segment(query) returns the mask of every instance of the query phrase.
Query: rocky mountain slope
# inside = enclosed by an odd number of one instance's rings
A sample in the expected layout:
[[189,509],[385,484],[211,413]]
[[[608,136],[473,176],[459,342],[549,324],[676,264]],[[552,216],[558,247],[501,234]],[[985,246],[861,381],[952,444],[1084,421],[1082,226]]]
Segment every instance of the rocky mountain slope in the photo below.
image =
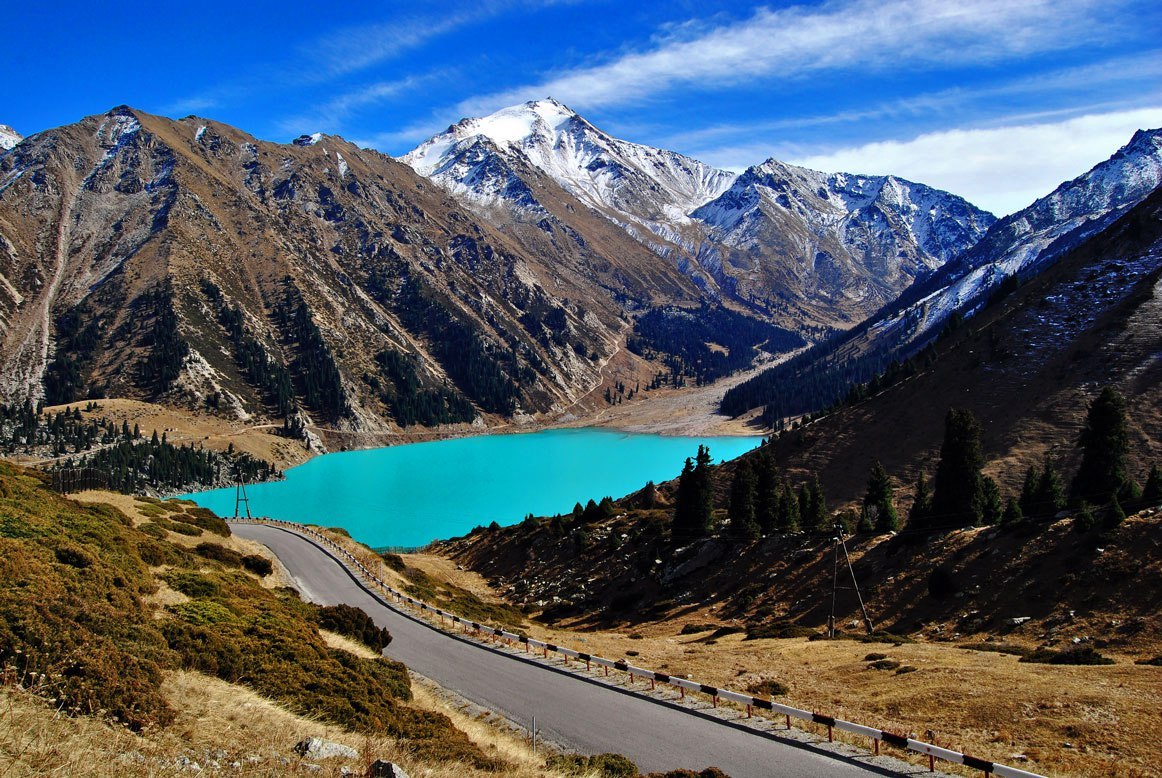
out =
[[9,126],[0,124],[0,151],[10,150],[24,138]]
[[[897,179],[821,174],[770,161],[737,177],[679,154],[614,138],[551,98],[508,108],[486,117],[466,119],[420,145],[402,159],[487,217],[507,225],[539,220],[548,213],[583,237],[590,227],[576,223],[583,211],[604,217],[692,278],[710,294],[741,303],[784,326],[808,330],[815,327],[851,326],[890,300],[914,280],[972,245],[992,222],[992,217],[954,196]],[[555,209],[548,203],[564,199],[543,181],[546,176],[580,204]]]
[[746,170],[723,195],[691,213],[710,230],[699,256],[702,265],[721,268],[733,293],[789,318],[802,317],[818,321],[833,320],[846,329],[893,299],[912,282],[929,274],[975,244],[996,219],[957,196],[895,177],[826,174],[772,160]]
[[597,384],[603,362],[620,347],[630,310],[700,298],[697,289],[676,269],[615,229],[601,234],[596,246],[569,239],[559,226],[541,230],[542,251],[467,212],[407,166],[334,137],[308,136],[288,145],[260,142],[235,128],[192,116],[176,122],[122,107],[69,126],[36,134],[0,158],[0,393],[5,399],[46,398],[50,403],[101,395],[159,399],[170,404],[205,405],[240,418],[260,416],[322,422],[345,430],[377,430],[399,425],[471,422],[483,415],[547,412],[566,407]]
[[[1162,196],[1161,189],[1008,295],[989,304],[966,326],[940,341],[930,364],[914,376],[771,441],[759,449],[712,469],[717,524],[712,538],[681,536],[673,527],[675,482],[649,487],[589,516],[534,520],[501,530],[483,531],[436,546],[439,552],[484,575],[513,603],[547,609],[542,619],[567,619],[577,626],[709,618],[724,627],[712,639],[744,626],[755,637],[799,637],[826,624],[833,560],[830,536],[815,531],[773,532],[756,541],[731,537],[726,522],[732,481],[739,461],[768,459],[795,489],[818,475],[831,513],[842,512],[863,498],[872,461],[880,459],[890,474],[900,515],[906,516],[918,474],[935,474],[947,408],[968,408],[981,423],[984,472],[998,482],[1003,496],[1019,495],[1027,469],[1050,459],[1067,484],[1080,465],[1079,437],[1089,404],[1110,384],[1126,398],[1130,476],[1140,484],[1162,455]],[[1157,581],[1162,569],[1154,538],[1162,513],[1137,501],[1142,514],[1106,531],[1079,532],[1073,521],[1038,515],[1011,526],[959,529],[952,526],[849,539],[856,574],[876,625],[891,632],[943,640],[977,634],[1051,646],[1081,642],[1149,659],[1159,648]],[[849,631],[860,631],[858,603],[845,591],[837,608]],[[1028,624],[1010,622],[1012,616],[1030,617]]]
[[[774,402],[779,406],[771,415],[796,415],[824,408],[843,396],[852,382],[866,382],[894,361],[908,358],[937,336],[954,313],[971,317],[1009,277],[1028,278],[1094,236],[1149,196],[1162,182],[1162,129],[1137,132],[1128,144],[1109,159],[1026,208],[997,222],[977,244],[904,292],[899,299],[847,333],[813,349],[794,362],[771,371],[742,386],[724,398],[723,410],[733,415]],[[783,398],[801,394],[803,401],[787,404]]]

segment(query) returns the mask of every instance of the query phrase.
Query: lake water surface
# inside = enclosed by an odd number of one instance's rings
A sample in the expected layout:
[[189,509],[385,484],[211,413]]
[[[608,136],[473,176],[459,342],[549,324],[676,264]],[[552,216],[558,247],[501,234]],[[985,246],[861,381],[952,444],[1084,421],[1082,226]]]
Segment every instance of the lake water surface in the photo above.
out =
[[[539,516],[570,512],[575,503],[610,496],[617,498],[641,488],[649,481],[660,482],[678,476],[686,458],[695,456],[699,443],[708,445],[714,461],[734,458],[760,444],[762,437],[670,437],[590,428],[540,431],[535,433],[481,436],[323,455],[287,471],[285,481],[255,484],[247,488],[252,514],[293,521],[345,528],[356,539],[373,547],[413,546],[465,534],[478,525],[516,523],[529,513]],[[186,496],[224,516],[234,515],[236,491],[230,487]]]

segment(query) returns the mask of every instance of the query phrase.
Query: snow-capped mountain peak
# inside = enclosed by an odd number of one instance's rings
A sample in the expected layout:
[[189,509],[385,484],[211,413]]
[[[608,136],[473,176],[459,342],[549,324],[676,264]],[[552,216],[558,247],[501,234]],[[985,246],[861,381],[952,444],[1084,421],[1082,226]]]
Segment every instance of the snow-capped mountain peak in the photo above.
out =
[[[401,160],[454,192],[490,205],[496,202],[508,174],[496,179],[498,157],[509,172],[517,171],[523,163],[531,164],[576,197],[614,221],[637,232],[672,239],[691,210],[723,193],[736,176],[677,153],[620,140],[607,134],[558,101],[550,98],[505,108],[485,117],[464,119],[405,155]],[[492,175],[483,175],[480,165],[489,164]],[[476,157],[473,165],[466,164],[466,156]],[[517,205],[528,208],[526,199]],[[492,153],[482,155],[482,148]]]
[[24,138],[9,126],[0,124],[0,150],[6,151],[15,147]]

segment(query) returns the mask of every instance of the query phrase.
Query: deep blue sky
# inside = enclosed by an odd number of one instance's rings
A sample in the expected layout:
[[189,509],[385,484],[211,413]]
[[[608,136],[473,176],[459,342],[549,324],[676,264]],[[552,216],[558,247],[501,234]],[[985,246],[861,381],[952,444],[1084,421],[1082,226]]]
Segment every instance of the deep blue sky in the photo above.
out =
[[722,167],[741,169],[772,156],[826,170],[895,174],[948,189],[1000,214],[1015,210],[1113,153],[1137,127],[1162,127],[1162,3],[1155,1],[836,0],[832,2],[777,3],[484,0],[473,2],[255,2],[212,4],[158,0],[154,4],[65,2],[17,4],[4,11],[6,72],[0,83],[0,121],[27,135],[123,104],[174,117],[196,114],[227,122],[267,140],[286,141],[304,132],[326,131],[398,155],[460,118],[551,94],[617,137],[681,151]]

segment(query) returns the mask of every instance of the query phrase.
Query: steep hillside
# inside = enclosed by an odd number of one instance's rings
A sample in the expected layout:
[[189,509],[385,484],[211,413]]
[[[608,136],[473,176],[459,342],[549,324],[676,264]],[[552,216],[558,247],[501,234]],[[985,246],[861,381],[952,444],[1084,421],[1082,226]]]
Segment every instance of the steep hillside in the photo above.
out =
[[319,609],[301,601],[293,590],[262,585],[273,569],[271,560],[237,545],[223,521],[189,503],[124,499],[128,514],[106,503],[83,504],[52,495],[32,473],[0,463],[0,545],[4,549],[0,609],[0,660],[7,682],[30,688],[63,715],[102,717],[143,734],[164,731],[176,718],[164,683],[177,671],[194,672],[243,685],[290,710],[359,733],[409,740],[415,757],[436,761],[458,761],[479,769],[496,769],[501,762],[483,753],[444,716],[414,708],[406,667],[382,658],[360,658],[330,646],[319,632]]
[[552,99],[510,107],[486,117],[466,119],[420,145],[402,159],[478,212],[499,223],[520,225],[550,217],[584,238],[594,226],[589,215],[602,217],[672,264],[713,296],[738,303],[782,326],[809,332],[851,326],[893,298],[911,282],[972,245],[994,219],[956,197],[898,179],[821,174],[770,161],[737,177],[678,154],[616,139]]
[[[546,608],[549,616],[582,618],[586,623],[621,619],[659,620],[712,601],[722,616],[755,623],[778,618],[816,627],[826,620],[824,589],[829,584],[833,550],[827,533],[774,531],[756,542],[728,537],[731,484],[741,462],[775,473],[795,491],[818,475],[832,513],[863,498],[872,461],[881,459],[891,477],[903,516],[919,472],[934,477],[948,407],[968,408],[980,420],[985,468],[1006,496],[1019,494],[1027,469],[1049,457],[1068,482],[1081,463],[1077,443],[1088,407],[1103,386],[1112,385],[1127,397],[1129,473],[1140,485],[1162,453],[1162,190],[1015,291],[984,309],[970,324],[941,341],[916,374],[807,425],[785,433],[738,460],[710,468],[716,537],[704,540],[672,527],[680,486],[673,482],[629,496],[604,511],[595,506],[571,517],[538,520],[440,545],[439,551],[495,580],[512,601]],[[1157,578],[1162,567],[1150,538],[1157,531],[1158,515],[1147,514],[1104,535],[1076,532],[1072,522],[1043,517],[1022,528],[916,531],[851,541],[876,623],[909,634],[934,621],[963,633],[997,632],[1006,617],[1032,615],[1039,621],[1022,634],[1029,638],[1076,611],[1075,632],[1119,639],[1128,650],[1157,651]],[[940,564],[950,569],[953,589],[926,597],[930,574]],[[1109,619],[1135,619],[1132,632],[1110,633]],[[849,596],[841,607],[845,618],[856,609]],[[802,525],[815,529],[804,511]]]
[[918,184],[891,177],[826,174],[770,160],[743,173],[723,195],[691,213],[710,228],[709,241],[700,251],[700,263],[720,267],[733,293],[787,319],[802,318],[850,327],[891,301],[915,279],[928,275],[976,243],[995,219],[959,197]]
[[767,372],[725,395],[722,411],[732,415],[769,405],[767,419],[776,424],[779,419],[817,411],[843,398],[852,384],[866,382],[893,362],[907,359],[933,340],[955,314],[971,317],[1008,278],[1028,279],[1110,225],[1162,184],[1162,130],[1141,131],[1111,158],[1024,209],[994,224],[979,242],[929,276],[914,283],[897,300],[846,333],[837,335],[791,362]]
[[550,229],[541,247],[513,239],[467,213],[405,165],[337,138],[310,135],[288,146],[261,142],[231,127],[194,117],[173,121],[123,107],[25,140],[0,159],[0,372],[5,399],[44,398],[50,403],[100,396],[131,397],[213,409],[240,419],[267,416],[354,430],[391,430],[392,425],[466,423],[481,417],[543,412],[567,406],[598,383],[604,361],[619,348],[630,309],[695,298],[696,290],[680,273],[621,234],[608,233],[597,249],[574,242],[564,246]]

